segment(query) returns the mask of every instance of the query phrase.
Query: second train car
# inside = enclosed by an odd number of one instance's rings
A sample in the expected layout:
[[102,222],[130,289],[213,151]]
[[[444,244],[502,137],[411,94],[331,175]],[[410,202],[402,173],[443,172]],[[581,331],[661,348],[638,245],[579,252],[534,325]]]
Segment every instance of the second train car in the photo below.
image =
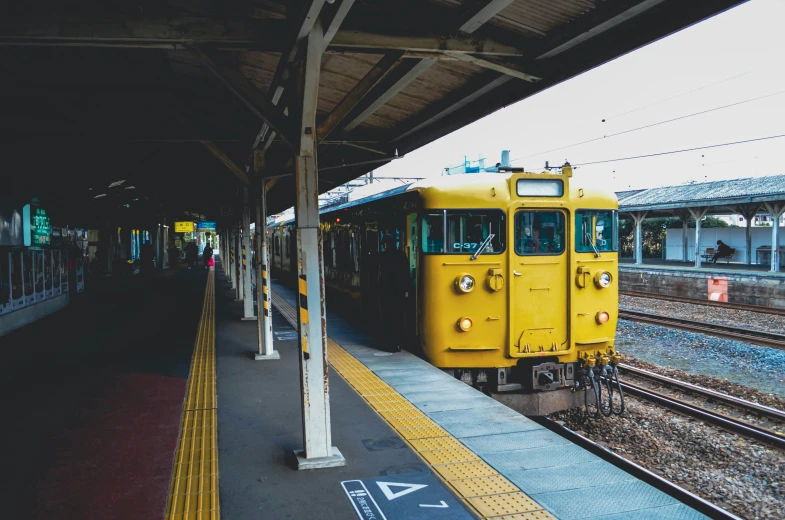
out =
[[[572,179],[572,169],[567,163],[559,173],[530,173],[511,168],[497,173],[451,176],[425,180],[363,199],[321,210],[325,280],[329,303],[340,301],[340,306],[370,325],[393,347],[398,345],[421,353],[428,361],[466,383],[496,393],[509,393],[525,396],[517,408],[535,415],[584,404],[585,397],[576,397],[576,390],[594,389],[609,382],[619,358],[614,346],[618,306],[618,204],[614,193],[581,184]],[[296,236],[293,220],[270,227],[274,276],[282,278],[296,274]]]

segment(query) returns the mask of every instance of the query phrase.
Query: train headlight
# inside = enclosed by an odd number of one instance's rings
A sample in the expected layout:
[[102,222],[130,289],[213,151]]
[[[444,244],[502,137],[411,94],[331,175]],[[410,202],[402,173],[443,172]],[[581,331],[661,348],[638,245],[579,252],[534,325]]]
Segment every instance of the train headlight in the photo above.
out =
[[467,317],[466,317],[459,319],[458,325],[461,330],[465,332],[471,330],[473,323],[471,319]]
[[610,318],[609,313],[604,311],[601,311],[596,314],[595,318],[597,323],[599,324],[603,324],[608,322]]
[[599,271],[595,276],[594,281],[596,286],[600,288],[606,288],[611,285],[612,281],[612,277],[610,273],[606,271]]
[[467,293],[471,292],[475,286],[475,279],[471,275],[467,274],[461,274],[456,278],[455,283],[457,288],[460,292]]

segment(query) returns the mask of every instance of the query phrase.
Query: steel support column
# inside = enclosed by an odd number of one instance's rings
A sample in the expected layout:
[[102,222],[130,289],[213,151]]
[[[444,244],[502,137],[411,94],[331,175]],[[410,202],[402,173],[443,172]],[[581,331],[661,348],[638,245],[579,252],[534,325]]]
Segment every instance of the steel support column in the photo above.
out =
[[311,469],[346,465],[346,461],[337,448],[332,446],[327,355],[325,297],[322,251],[322,239],[319,218],[316,131],[316,115],[320,67],[324,46],[322,26],[317,22],[309,33],[303,60],[297,64],[300,71],[298,84],[301,106],[299,112],[299,145],[296,150],[295,162],[297,239],[299,287],[298,291],[301,385],[304,449],[296,451],[298,469]]
[[702,219],[710,209],[708,206],[704,208],[689,208],[690,213],[696,222],[695,243],[695,267],[699,269],[702,265],[702,259],[700,251],[701,229],[701,221]]
[[242,265],[242,249],[241,228],[241,224],[235,224],[234,231],[235,234],[234,241],[235,252],[234,257],[234,275],[236,280],[235,293],[235,301],[241,301],[243,298],[243,288]]
[[229,250],[229,258],[225,268],[229,276],[233,290],[237,291],[236,262],[235,248],[236,244],[236,230],[234,225],[228,230],[228,236],[229,240],[228,244]]
[[272,308],[271,289],[269,281],[269,261],[266,222],[267,217],[266,208],[266,190],[264,180],[260,180],[257,193],[255,222],[256,230],[256,261],[255,266],[257,278],[257,305],[258,351],[255,355],[255,360],[266,360],[281,359],[278,351],[274,350],[272,324]]
[[771,265],[770,272],[780,272],[779,230],[779,220],[785,211],[785,203],[776,203],[765,203],[766,208],[773,218],[772,227],[772,236]]
[[642,223],[648,212],[643,212],[635,212],[631,214],[635,224],[634,237],[634,243],[633,256],[635,264],[643,264],[642,245]]
[[252,267],[253,263],[252,256],[252,248],[250,224],[250,213],[251,215],[249,196],[249,190],[246,186],[244,189],[244,198],[242,224],[242,259],[243,293],[244,309],[243,320],[256,320],[254,313],[253,302],[254,294],[252,288]]

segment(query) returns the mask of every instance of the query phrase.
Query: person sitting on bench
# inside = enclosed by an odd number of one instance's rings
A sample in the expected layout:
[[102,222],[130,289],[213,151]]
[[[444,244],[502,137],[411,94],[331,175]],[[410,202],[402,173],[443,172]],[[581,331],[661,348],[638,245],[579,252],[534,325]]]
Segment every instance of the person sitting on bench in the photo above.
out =
[[729,257],[732,253],[732,249],[727,245],[720,240],[717,240],[717,250],[714,255],[712,260],[715,264],[719,258]]

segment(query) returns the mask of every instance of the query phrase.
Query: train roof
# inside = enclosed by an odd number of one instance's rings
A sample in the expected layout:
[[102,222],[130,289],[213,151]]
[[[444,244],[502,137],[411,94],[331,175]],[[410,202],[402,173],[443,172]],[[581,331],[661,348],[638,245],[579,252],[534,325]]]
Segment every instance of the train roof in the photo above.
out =
[[[481,186],[495,185],[498,189],[503,189],[509,194],[509,180],[512,176],[521,174],[550,176],[554,178],[563,178],[558,174],[516,171],[517,172],[486,173],[446,176],[427,178],[413,183],[407,184],[352,201],[320,209],[320,214],[327,214],[374,202],[403,194],[407,192],[449,189],[453,194],[467,198],[479,199],[477,188]],[[583,189],[587,199],[593,200],[601,206],[610,204],[616,207],[617,203],[617,197],[613,192],[581,186],[582,182],[576,181],[573,177],[570,184],[570,197],[578,197],[578,189]],[[294,217],[277,223],[272,226],[286,225],[295,222]]]

